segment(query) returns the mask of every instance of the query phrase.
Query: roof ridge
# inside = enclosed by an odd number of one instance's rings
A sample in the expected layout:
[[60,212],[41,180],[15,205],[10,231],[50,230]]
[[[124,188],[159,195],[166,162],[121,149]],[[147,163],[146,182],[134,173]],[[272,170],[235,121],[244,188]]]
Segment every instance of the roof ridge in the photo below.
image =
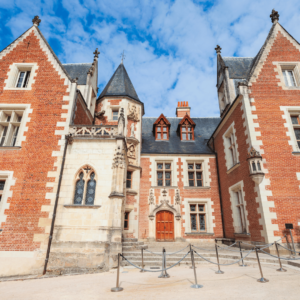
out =
[[91,63],[62,63],[62,65],[70,65],[73,64],[71,65],[78,64],[93,64]]

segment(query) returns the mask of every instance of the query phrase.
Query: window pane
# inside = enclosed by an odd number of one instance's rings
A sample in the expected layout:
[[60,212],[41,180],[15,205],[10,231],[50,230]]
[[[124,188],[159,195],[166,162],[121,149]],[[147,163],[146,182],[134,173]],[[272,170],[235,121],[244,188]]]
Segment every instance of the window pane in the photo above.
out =
[[157,128],[157,132],[161,132],[161,127],[159,125]]
[[8,127],[4,127],[4,128],[1,140],[0,145],[1,146],[5,145],[4,144],[5,139],[7,132]]
[[190,210],[192,211],[196,211],[196,205],[190,205]]
[[298,124],[298,117],[296,116],[291,116],[292,124]]
[[165,178],[168,179],[172,178],[171,177],[171,173],[170,172],[166,172],[165,174]]
[[157,172],[158,179],[162,179],[163,177],[163,173],[161,172]]
[[255,162],[252,162],[252,168],[255,173],[256,170],[256,166]]
[[188,127],[188,131],[192,131],[192,128],[190,127]]
[[113,111],[113,120],[117,121],[118,119],[118,111]]
[[200,212],[204,212],[204,206],[205,205],[201,204],[197,206],[199,207],[198,208]]
[[131,179],[132,173],[133,172],[128,171],[127,174],[127,179]]
[[82,203],[83,195],[84,183],[86,182],[83,179],[84,174],[82,173],[80,173],[79,178],[80,178],[77,182],[76,184],[74,200],[74,204],[80,204]]
[[30,71],[28,71],[27,70],[26,75],[23,86],[25,89],[28,85],[28,84],[30,76]]
[[202,180],[197,180],[197,186],[202,186]]
[[182,133],[182,140],[186,140],[186,134],[184,133]]
[[165,169],[171,169],[171,164],[167,163],[169,164],[166,163],[165,165]]
[[197,229],[196,218],[196,214],[191,214],[191,229],[192,231],[196,231]]
[[163,139],[166,140],[167,138],[167,133],[164,133],[163,135]]
[[95,194],[96,182],[94,178],[95,178],[95,173],[92,173],[90,177],[90,180],[88,181],[86,193],[86,204],[89,205],[93,205],[94,203]]
[[21,122],[22,118],[22,116],[18,116],[17,118],[17,122]]
[[297,141],[298,147],[300,150],[300,141]]
[[261,170],[260,162],[257,162],[258,171],[262,171]]
[[290,83],[291,86],[295,86],[296,85],[295,82],[294,78],[293,71],[288,71],[288,75]]
[[189,179],[194,179],[194,173],[193,172],[189,172],[188,175]]
[[126,183],[126,188],[131,188],[131,180],[127,180]]
[[159,169],[163,169],[163,164],[159,163],[158,165],[157,163],[157,168]]
[[128,227],[128,221],[126,219],[124,222],[124,228],[127,229]]
[[295,130],[296,139],[299,140],[300,140],[300,129],[295,129],[294,132]]
[[286,71],[283,71],[283,75],[286,87],[287,86],[289,86],[288,82],[287,77]]
[[166,186],[171,186],[171,181],[170,180],[166,180]]
[[125,218],[124,219],[128,220],[129,214],[129,212],[125,212]]
[[25,73],[26,72],[20,72],[19,75],[19,77],[16,87],[21,88],[22,87],[22,83],[24,79]]
[[158,180],[158,186],[163,186],[163,181],[162,180]]
[[186,127],[182,127],[182,132],[186,132]]
[[188,169],[193,169],[193,164],[188,164]]
[[167,127],[163,127],[163,131],[166,132],[167,131]]
[[15,127],[13,132],[12,143],[11,141],[11,146],[15,146],[15,145],[17,138],[19,127]]
[[197,179],[202,179],[202,172],[198,172],[196,173]]
[[189,180],[189,186],[194,186],[194,180]]
[[5,181],[0,181],[0,190],[3,191],[4,189]]
[[192,133],[189,133],[188,136],[188,140],[192,140]]
[[200,231],[205,231],[206,230],[205,225],[205,215],[200,214],[199,216],[200,226]]
[[201,169],[201,164],[196,164],[196,169]]
[[157,135],[157,139],[161,139],[161,134],[159,132]]
[[10,122],[11,118],[10,114],[9,116],[8,114],[6,121],[6,122]]

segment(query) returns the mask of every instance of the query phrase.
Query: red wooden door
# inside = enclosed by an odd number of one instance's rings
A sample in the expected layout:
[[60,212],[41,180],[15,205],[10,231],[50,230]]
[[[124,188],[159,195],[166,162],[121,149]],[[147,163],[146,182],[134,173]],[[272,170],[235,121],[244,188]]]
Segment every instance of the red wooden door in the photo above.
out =
[[156,239],[159,241],[173,241],[174,239],[174,218],[173,213],[172,213],[168,211],[161,211],[156,214]]

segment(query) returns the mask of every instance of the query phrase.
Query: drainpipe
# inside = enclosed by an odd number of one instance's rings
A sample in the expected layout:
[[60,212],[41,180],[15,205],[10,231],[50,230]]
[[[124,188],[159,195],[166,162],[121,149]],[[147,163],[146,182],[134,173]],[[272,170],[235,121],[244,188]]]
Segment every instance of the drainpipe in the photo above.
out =
[[52,220],[51,227],[50,231],[48,244],[46,257],[44,266],[43,275],[45,275],[47,270],[47,266],[49,258],[52,241],[54,228],[55,221],[56,217],[56,213],[57,209],[59,196],[61,185],[62,177],[64,168],[66,152],[67,148],[68,142],[72,140],[72,136],[70,135],[66,135],[65,138],[65,143],[63,157],[60,172],[59,178],[57,191],[56,196],[55,203],[53,211],[53,215]]
[[213,141],[213,148],[212,150],[208,143],[207,144],[209,148],[213,151],[216,157],[216,163],[217,173],[218,183],[218,187],[220,202],[221,215],[222,223],[223,234],[224,238],[226,238],[225,227],[223,211],[222,198],[220,182],[219,168],[218,161],[218,155],[216,151],[215,150],[215,146],[214,141],[215,141],[214,137],[212,137]]

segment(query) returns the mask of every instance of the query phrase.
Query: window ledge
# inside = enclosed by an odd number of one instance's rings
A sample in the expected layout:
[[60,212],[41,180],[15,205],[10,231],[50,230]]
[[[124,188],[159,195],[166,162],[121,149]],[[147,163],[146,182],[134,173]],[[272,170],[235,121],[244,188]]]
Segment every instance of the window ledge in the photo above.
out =
[[251,234],[249,233],[234,233],[234,236],[239,237],[251,237]]
[[300,155],[300,151],[294,151],[293,150],[292,155],[297,155],[295,156]]
[[206,235],[213,236],[214,234],[214,233],[200,232],[188,232],[190,233],[185,233],[185,235],[205,235],[208,236]]
[[92,209],[97,209],[101,207],[100,205],[76,205],[72,204],[74,205],[64,205],[65,208],[77,208]]
[[3,151],[6,150],[20,150],[21,148],[21,146],[0,146],[0,151],[3,150]]
[[134,190],[130,189],[126,189],[126,194],[130,194],[137,195],[138,193]]
[[226,173],[228,174],[235,170],[236,168],[240,166],[240,162],[237,163],[230,168],[231,169],[228,169]]
[[184,189],[211,189],[211,187],[209,186],[184,186]]
[[158,189],[176,189],[179,187],[177,186],[151,186],[151,188]]
[[5,87],[4,90],[12,90],[21,91],[28,90],[26,91],[31,90],[33,89],[31,87],[27,88],[29,87],[25,88],[22,88],[10,87]]

